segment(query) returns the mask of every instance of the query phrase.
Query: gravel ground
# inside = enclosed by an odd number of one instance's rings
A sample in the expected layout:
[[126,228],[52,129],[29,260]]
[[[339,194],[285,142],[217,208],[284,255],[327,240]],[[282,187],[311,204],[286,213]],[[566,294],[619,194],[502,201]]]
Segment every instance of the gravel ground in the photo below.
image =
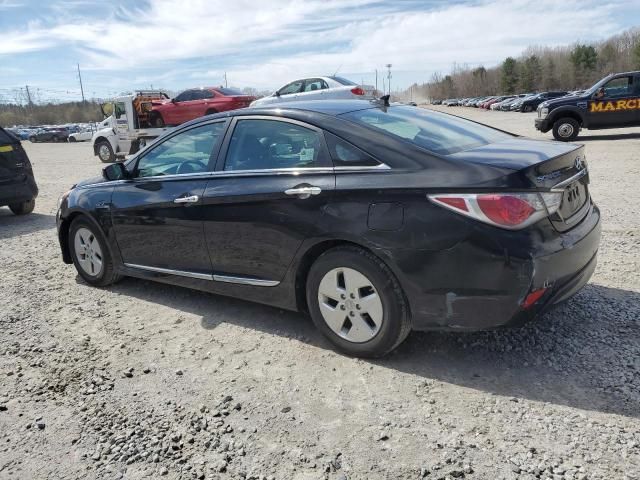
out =
[[[89,288],[60,257],[54,225],[57,196],[76,181],[101,169],[88,144],[26,144],[41,190],[35,214],[18,218],[0,207],[0,473],[2,479],[361,479],[640,479],[640,129],[582,133],[591,172],[593,196],[602,209],[604,221],[598,268],[591,282],[576,297],[532,324],[517,330],[472,334],[415,333],[390,357],[376,361],[355,360],[334,353],[304,316],[242,301],[129,278],[108,289]],[[533,130],[533,115],[444,107],[448,111],[534,138],[551,138]]]

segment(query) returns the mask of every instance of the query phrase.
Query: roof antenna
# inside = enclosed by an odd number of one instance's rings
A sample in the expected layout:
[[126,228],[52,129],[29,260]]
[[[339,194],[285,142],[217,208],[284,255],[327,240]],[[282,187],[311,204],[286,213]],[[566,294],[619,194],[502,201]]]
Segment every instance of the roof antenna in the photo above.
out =
[[340,64],[339,66],[334,73],[333,76],[336,76],[339,71],[341,68],[343,64]]

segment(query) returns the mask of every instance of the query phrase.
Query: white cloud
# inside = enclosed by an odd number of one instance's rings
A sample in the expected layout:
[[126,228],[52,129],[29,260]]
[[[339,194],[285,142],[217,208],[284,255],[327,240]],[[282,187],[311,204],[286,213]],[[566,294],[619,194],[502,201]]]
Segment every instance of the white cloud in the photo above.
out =
[[[20,32],[5,32],[0,47],[0,54],[27,52],[57,45],[72,45],[83,51],[85,68],[118,72],[124,76],[128,70],[134,69],[139,80],[151,81],[159,70],[166,71],[159,76],[184,85],[191,79],[214,79],[217,84],[225,69],[235,85],[248,85],[261,88],[278,86],[295,77],[333,72],[341,65],[341,72],[370,72],[390,61],[396,70],[423,72],[447,71],[453,62],[492,65],[509,55],[517,55],[530,44],[565,44],[578,40],[598,39],[619,32],[623,27],[614,20],[614,13],[622,4],[588,1],[515,0],[508,3],[496,0],[469,4],[448,5],[421,11],[403,11],[402,2],[391,2],[386,6],[370,0],[276,0],[265,2],[246,0],[227,1],[185,0],[152,0],[148,10],[121,9],[110,18],[61,21],[46,27],[35,24]],[[206,58],[210,68],[179,70],[176,61]],[[147,79],[145,68],[153,72]]]

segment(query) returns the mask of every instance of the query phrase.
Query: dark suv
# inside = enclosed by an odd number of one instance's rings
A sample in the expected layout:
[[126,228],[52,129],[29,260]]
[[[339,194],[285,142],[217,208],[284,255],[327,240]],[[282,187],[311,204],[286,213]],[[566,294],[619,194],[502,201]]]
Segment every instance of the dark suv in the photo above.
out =
[[0,127],[0,206],[8,205],[12,212],[17,215],[21,215],[31,213],[35,206],[35,201],[38,191],[30,162],[20,142],[17,138]]
[[552,129],[555,139],[563,141],[571,141],[575,139],[582,128],[593,129],[604,129],[640,126],[640,71],[613,74],[606,77],[584,92],[575,96],[569,96],[541,103],[538,108],[538,116],[535,120],[535,128],[544,133]]
[[531,112],[537,109],[538,106],[544,101],[558,98],[566,96],[569,93],[565,91],[549,91],[543,92],[531,96],[522,101],[520,108],[520,112]]

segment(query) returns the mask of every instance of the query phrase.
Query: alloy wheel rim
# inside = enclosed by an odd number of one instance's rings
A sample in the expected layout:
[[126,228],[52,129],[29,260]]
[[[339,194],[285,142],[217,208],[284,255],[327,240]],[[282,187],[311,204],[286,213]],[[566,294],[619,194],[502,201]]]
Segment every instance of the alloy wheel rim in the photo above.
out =
[[101,145],[99,150],[100,158],[103,160],[108,160],[110,157],[110,153],[108,147],[105,145]]
[[323,276],[318,288],[318,300],[321,314],[325,322],[334,333],[346,340],[353,343],[363,343],[371,340],[377,335],[384,321],[384,308],[380,297],[372,282],[363,274],[352,268],[341,267],[332,269]]
[[103,254],[99,242],[93,233],[85,227],[77,229],[74,240],[75,254],[80,266],[85,273],[93,277],[97,277],[101,274],[103,267]]
[[559,127],[558,131],[561,137],[569,137],[573,134],[574,130],[573,126],[570,124],[563,124]]

